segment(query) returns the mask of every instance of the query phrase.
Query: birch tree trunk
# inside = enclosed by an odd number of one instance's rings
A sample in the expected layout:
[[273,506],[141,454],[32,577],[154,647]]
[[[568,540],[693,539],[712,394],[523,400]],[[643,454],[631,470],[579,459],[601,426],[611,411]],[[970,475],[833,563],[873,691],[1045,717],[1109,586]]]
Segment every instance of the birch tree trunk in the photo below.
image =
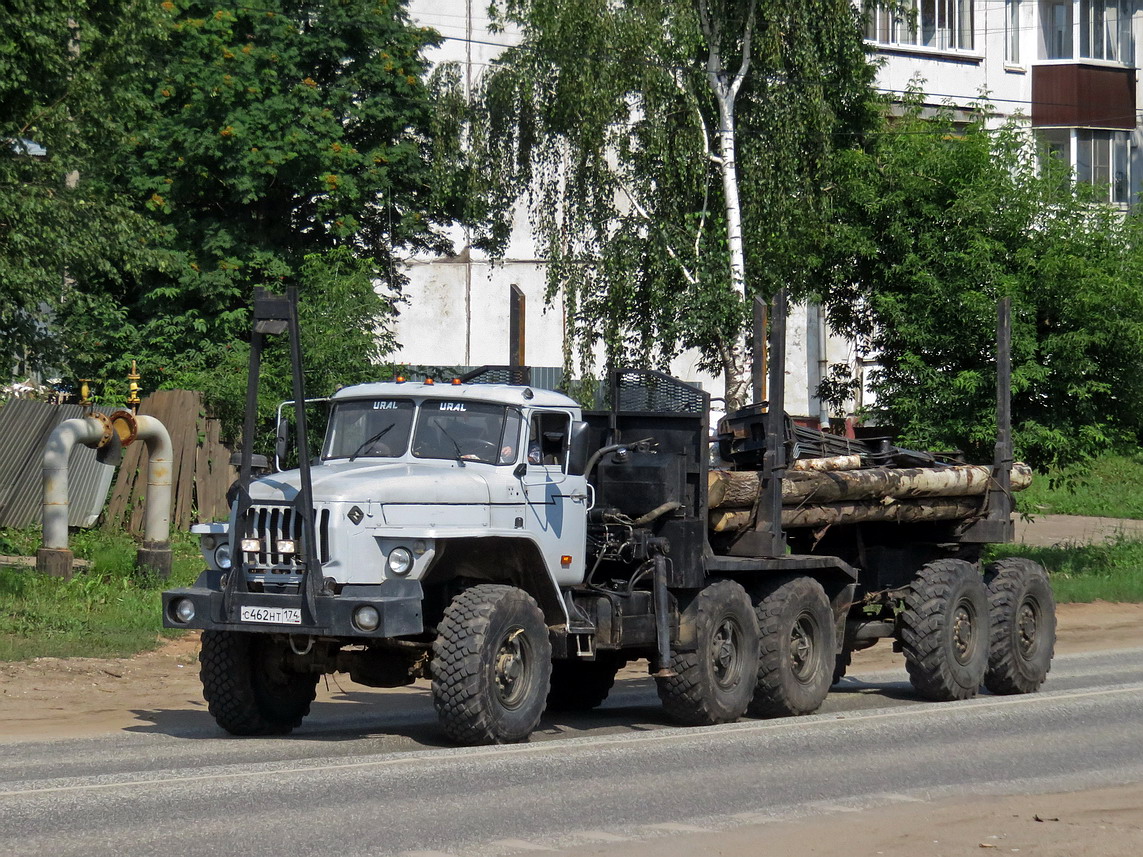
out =
[[[726,216],[730,290],[734,298],[744,307],[746,302],[746,271],[736,154],[735,119],[735,101],[750,67],[751,47],[755,17],[753,5],[747,18],[741,38],[742,52],[739,68],[732,77],[728,74],[722,54],[722,27],[719,15],[712,15],[707,0],[700,0],[699,7],[701,25],[708,42],[707,79],[717,103],[720,121],[717,133],[719,154],[717,160],[722,178]],[[750,353],[746,345],[744,333],[736,332],[733,340],[722,344],[726,408],[728,413],[738,409],[748,402],[750,369]]]

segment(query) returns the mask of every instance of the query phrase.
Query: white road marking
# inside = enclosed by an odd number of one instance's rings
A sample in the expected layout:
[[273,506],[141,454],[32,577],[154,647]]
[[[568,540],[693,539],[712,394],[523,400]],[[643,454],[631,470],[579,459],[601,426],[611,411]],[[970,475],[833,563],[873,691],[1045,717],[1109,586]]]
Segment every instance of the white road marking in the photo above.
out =
[[499,839],[486,843],[485,848],[493,849],[497,852],[514,851],[556,851],[557,849],[553,847],[518,839],[506,838],[508,839]]
[[606,842],[622,842],[629,841],[629,837],[622,836],[604,831],[579,831],[569,835],[569,839],[585,839],[593,841]]
[[709,828],[681,823],[666,822],[662,823],[641,825],[643,828],[651,831],[677,833],[698,833],[707,834],[715,832]]
[[979,698],[952,703],[935,703],[867,713],[851,713],[757,722],[741,722],[708,727],[668,728],[642,733],[575,738],[565,741],[454,750],[430,751],[358,762],[303,765],[276,769],[263,767],[257,769],[187,776],[172,776],[113,782],[0,791],[0,797],[22,797],[50,794],[171,785],[194,782],[216,782],[287,775],[433,764],[443,757],[456,756],[466,759],[500,758],[549,752],[556,748],[565,753],[580,746],[597,752],[601,747],[671,742],[680,743],[729,733],[750,734],[787,730],[796,725],[818,729],[841,725],[946,714],[952,707],[980,709],[1009,708],[1017,706],[1056,703],[1081,699],[1133,694],[1143,692],[1143,684],[1079,692],[1064,692],[986,699]]

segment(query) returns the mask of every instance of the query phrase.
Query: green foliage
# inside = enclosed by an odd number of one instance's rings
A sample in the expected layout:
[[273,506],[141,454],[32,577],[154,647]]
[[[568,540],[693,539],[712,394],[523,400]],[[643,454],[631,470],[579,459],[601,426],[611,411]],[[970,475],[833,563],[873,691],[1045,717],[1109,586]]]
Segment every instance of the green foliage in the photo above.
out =
[[58,318],[68,345],[66,370],[74,377],[122,378],[135,358],[147,389],[193,385],[205,391],[212,405],[241,407],[253,287],[298,285],[309,311],[322,322],[308,344],[311,365],[324,367],[311,380],[312,393],[328,392],[336,372],[340,383],[377,361],[393,340],[385,333],[404,282],[399,263],[406,254],[448,250],[444,229],[461,210],[459,80],[449,66],[430,77],[422,52],[440,40],[435,31],[412,26],[403,2],[384,0],[270,0],[256,5],[168,0],[157,7],[163,17],[149,38],[163,41],[158,65],[134,93],[146,105],[113,178],[162,236],[149,266],[112,277],[98,272],[80,278]]
[[1143,274],[1139,252],[1143,222],[1098,204],[1053,163],[1041,171],[1025,130],[1013,120],[997,129],[988,128],[986,104],[966,126],[955,122],[951,113],[922,117],[920,93],[914,93],[904,116],[889,118],[865,151],[841,151],[834,157],[833,224],[824,235],[820,277],[832,327],[859,340],[881,362],[872,379],[878,402],[869,414],[878,422],[896,427],[906,443],[932,448],[961,447],[978,460],[989,459],[995,432],[995,304],[1002,295],[1013,299],[1013,425],[1018,455],[1039,467],[1079,461],[1139,432],[1143,413]]
[[[160,589],[191,584],[203,566],[196,538],[177,534],[173,543],[174,559],[171,580],[164,582],[136,576],[134,569],[136,546],[129,535],[92,530],[75,532],[71,545],[77,557],[92,560],[92,568],[68,581],[39,574],[30,568],[0,568],[0,661],[46,656],[65,657],[114,657],[131,655],[154,647],[161,637],[179,633],[161,630]],[[25,548],[18,553],[32,553],[39,542],[39,532],[4,530],[0,532],[0,545]]]
[[1040,564],[1048,571],[1054,595],[1058,602],[1089,602],[1099,600],[1118,602],[1143,602],[1143,542],[1120,538],[1107,543],[1044,548],[1021,545],[998,545],[990,547],[987,552],[986,561],[1012,556],[1026,557]]
[[[870,79],[856,8],[847,0],[792,0],[763,4],[729,1],[696,4],[687,0],[588,0],[572,3],[549,0],[501,0],[492,5],[493,20],[519,29],[523,41],[499,57],[486,75],[473,139],[483,175],[478,212],[492,220],[482,243],[495,251],[505,247],[514,203],[525,199],[541,254],[548,259],[549,295],[561,294],[578,353],[565,355],[566,370],[590,375],[592,346],[602,342],[609,360],[635,359],[661,366],[682,347],[700,348],[709,365],[724,370],[747,317],[747,307],[733,289],[727,227],[727,198],[718,159],[718,131],[724,125],[706,68],[712,45],[720,50],[725,80],[740,68],[748,19],[752,24],[750,69],[736,102],[738,184],[744,223],[747,291],[769,296],[781,284],[804,285],[808,268],[801,248],[821,217],[822,168],[835,146],[849,145],[871,120]],[[704,33],[700,10],[709,8],[713,29]]]
[[140,89],[153,71],[153,39],[157,33],[156,4],[142,0],[75,0],[66,4],[45,0],[21,0],[0,7],[0,352],[18,357],[30,369],[60,356],[49,327],[53,312],[67,295],[65,281],[83,282],[93,277],[113,283],[155,262],[156,226],[134,208],[129,192],[115,177],[114,165],[126,158],[130,135],[147,111]]
[[1018,511],[1028,515],[1050,514],[1096,516],[1119,518],[1143,519],[1143,453],[1137,450],[1131,453],[1102,455],[1080,465],[1054,470],[1043,476],[1037,476],[1030,487],[1016,495]]

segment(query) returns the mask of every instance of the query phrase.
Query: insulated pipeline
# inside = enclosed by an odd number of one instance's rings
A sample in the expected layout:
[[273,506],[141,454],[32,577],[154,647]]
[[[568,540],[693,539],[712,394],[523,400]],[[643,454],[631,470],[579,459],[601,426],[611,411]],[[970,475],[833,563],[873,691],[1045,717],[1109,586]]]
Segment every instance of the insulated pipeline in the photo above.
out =
[[71,452],[77,443],[94,447],[104,436],[107,428],[103,422],[93,416],[64,420],[50,434],[44,453],[42,473],[44,489],[43,502],[43,546],[49,549],[64,550],[68,548],[69,499],[69,483],[68,468]]

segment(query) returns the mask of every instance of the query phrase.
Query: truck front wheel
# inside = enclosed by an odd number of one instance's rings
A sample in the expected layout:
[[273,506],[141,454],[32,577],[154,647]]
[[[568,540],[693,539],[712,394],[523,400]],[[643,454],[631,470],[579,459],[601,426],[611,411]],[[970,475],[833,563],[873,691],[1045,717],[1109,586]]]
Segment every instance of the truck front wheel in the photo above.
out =
[[316,694],[317,674],[290,671],[285,663],[289,651],[287,641],[269,635],[207,630],[201,635],[200,676],[209,712],[223,729],[232,734],[242,736],[287,734],[299,725],[308,713]]
[[441,724],[448,737],[462,744],[497,744],[524,741],[538,725],[548,692],[551,672],[551,647],[543,614],[532,597],[514,586],[481,583],[456,595],[445,611],[433,648],[432,673],[432,697]]
[[911,683],[920,696],[937,701],[951,701],[975,696],[984,678],[988,663],[989,641],[989,610],[988,597],[981,576],[974,567],[965,561],[949,559],[933,561],[923,566],[910,583],[899,625],[900,639]]
[[760,655],[756,686],[748,712],[753,716],[764,717],[796,716],[812,713],[818,709],[828,694],[836,665],[834,620],[829,601],[820,583],[809,577],[799,576],[776,582],[761,593],[755,608],[761,637]]
[[675,675],[656,678],[658,692],[665,709],[675,719],[686,725],[708,725],[736,721],[745,711],[752,695],[758,660],[758,627],[749,598],[740,584],[726,579],[711,584],[699,592],[687,610],[695,624],[696,652],[673,652],[670,666]]
[[1006,558],[987,566],[985,578],[989,597],[991,630],[989,661],[984,681],[986,689],[995,694],[1021,694],[1035,692],[1045,680],[1053,657],[1056,624],[1054,599],[1046,573],[1043,568],[1031,560],[1020,558]]

